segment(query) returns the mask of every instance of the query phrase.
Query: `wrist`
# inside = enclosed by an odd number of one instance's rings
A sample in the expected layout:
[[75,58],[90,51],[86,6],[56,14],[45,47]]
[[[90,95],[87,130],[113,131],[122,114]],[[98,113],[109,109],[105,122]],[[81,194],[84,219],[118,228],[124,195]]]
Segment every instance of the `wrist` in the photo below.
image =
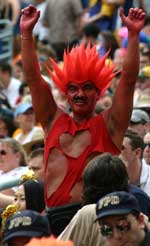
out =
[[32,35],[22,35],[21,33],[20,38],[23,40],[27,40],[32,39]]

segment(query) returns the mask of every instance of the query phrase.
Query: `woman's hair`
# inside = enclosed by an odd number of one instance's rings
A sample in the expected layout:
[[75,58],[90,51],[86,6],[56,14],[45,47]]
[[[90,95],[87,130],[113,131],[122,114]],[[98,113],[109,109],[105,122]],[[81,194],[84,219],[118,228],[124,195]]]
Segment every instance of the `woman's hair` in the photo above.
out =
[[41,213],[45,208],[44,193],[44,185],[42,181],[37,181],[29,180],[23,183],[23,184],[25,192],[26,205],[26,209],[29,210],[34,210]]
[[85,169],[83,175],[83,205],[88,204],[95,203],[103,196],[109,193],[116,191],[129,191],[128,176],[125,165],[124,164],[120,158],[116,156],[112,156],[112,155],[108,153],[104,153],[106,154],[99,155],[90,161],[86,168]]

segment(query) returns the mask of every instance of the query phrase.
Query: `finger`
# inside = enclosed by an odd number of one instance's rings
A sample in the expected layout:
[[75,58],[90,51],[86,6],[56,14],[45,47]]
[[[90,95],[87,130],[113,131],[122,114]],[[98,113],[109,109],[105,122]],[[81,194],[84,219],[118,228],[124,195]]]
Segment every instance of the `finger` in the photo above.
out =
[[40,15],[40,11],[37,11],[36,14],[36,21],[39,19]]
[[120,7],[119,14],[122,21],[123,22],[125,22],[126,16],[125,17],[123,9],[124,8]]
[[121,6],[119,9],[119,14],[122,19],[123,14],[124,16],[123,8]]

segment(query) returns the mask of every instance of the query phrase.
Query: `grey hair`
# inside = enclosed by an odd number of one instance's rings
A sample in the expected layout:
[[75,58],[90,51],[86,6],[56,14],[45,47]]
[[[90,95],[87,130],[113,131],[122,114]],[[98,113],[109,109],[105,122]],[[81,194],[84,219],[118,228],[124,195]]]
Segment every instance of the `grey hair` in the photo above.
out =
[[0,143],[6,143],[8,147],[10,147],[14,153],[18,153],[16,152],[20,153],[20,159],[19,166],[26,166],[26,162],[27,158],[25,151],[22,145],[16,140],[12,138],[2,138],[4,139],[0,139]]

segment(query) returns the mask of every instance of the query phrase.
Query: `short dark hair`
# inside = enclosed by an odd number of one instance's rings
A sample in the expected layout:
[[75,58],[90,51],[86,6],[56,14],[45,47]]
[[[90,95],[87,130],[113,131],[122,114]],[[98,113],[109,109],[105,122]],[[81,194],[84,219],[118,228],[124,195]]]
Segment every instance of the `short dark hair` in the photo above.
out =
[[132,150],[134,150],[138,148],[141,148],[143,151],[144,147],[144,142],[142,138],[141,138],[139,134],[129,129],[128,129],[125,134],[125,138],[126,137],[130,139],[130,142]]
[[12,73],[12,66],[8,63],[4,62],[0,62],[0,71],[5,72],[9,72],[10,76]]
[[96,203],[100,198],[108,193],[116,191],[129,191],[129,180],[126,168],[123,162],[119,157],[115,156],[113,156],[109,153],[104,153],[106,154],[99,155],[90,161],[86,167],[83,174],[83,197],[82,197],[84,206],[86,204]]
[[30,153],[28,160],[29,158],[29,160],[38,156],[43,156],[44,159],[44,148],[38,148],[34,150]]
[[91,36],[96,39],[96,37],[97,39],[100,32],[100,29],[99,28],[96,24],[92,23],[87,25],[83,28],[83,34],[87,37],[91,37]]

